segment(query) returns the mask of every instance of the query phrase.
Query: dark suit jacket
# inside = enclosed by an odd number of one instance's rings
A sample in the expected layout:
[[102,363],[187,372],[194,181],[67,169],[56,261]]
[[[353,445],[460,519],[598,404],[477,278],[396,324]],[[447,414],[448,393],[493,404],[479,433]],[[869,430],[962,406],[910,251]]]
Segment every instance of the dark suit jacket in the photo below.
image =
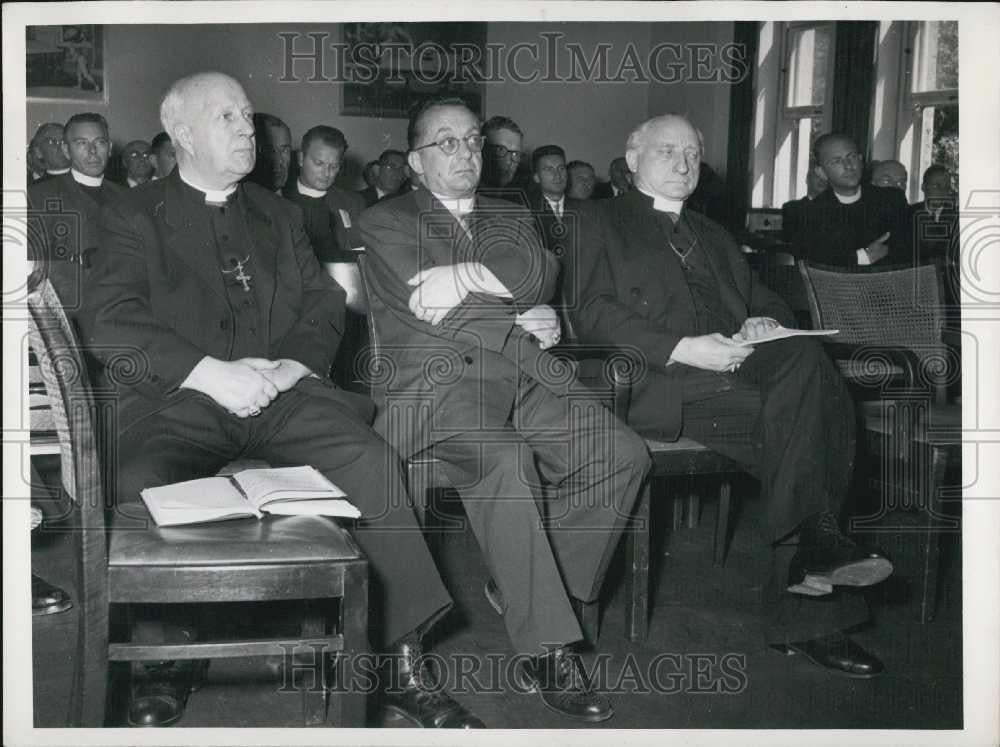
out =
[[[696,312],[683,270],[675,254],[670,251],[656,221],[651,198],[636,190],[617,199],[592,202],[581,214],[579,254],[572,253],[564,266],[565,282],[576,284],[579,289],[579,302],[568,310],[577,336],[581,343],[626,348],[639,356],[645,371],[633,388],[630,411],[641,409],[662,425],[661,437],[676,438],[680,431],[684,365],[665,365],[680,338],[698,334]],[[711,220],[685,207],[683,213],[706,252],[719,285],[722,301],[739,321],[752,316],[771,316],[786,326],[795,326],[793,314],[783,300],[760,283],[743,258],[735,241],[726,230]],[[736,330],[718,330],[727,335]]]
[[387,194],[379,199],[377,190],[373,185],[357,192],[364,201],[364,207],[370,207],[384,200],[403,195],[412,190],[409,185],[409,182],[405,182],[400,189],[394,194]]
[[561,258],[568,250],[572,229],[576,221],[577,214],[586,201],[564,197],[563,218],[559,219],[540,190],[535,189],[528,192],[529,207],[535,219],[544,247]]
[[[315,246],[317,232],[312,230],[307,217],[306,228],[318,256],[337,256],[337,259],[327,261],[356,262],[355,251],[364,246],[358,226],[359,215],[366,207],[364,199],[360,194],[331,187],[323,198],[329,209],[336,246],[328,247]],[[286,198],[300,206],[304,200],[294,184],[283,192]]]
[[805,246],[809,237],[805,232],[805,227],[807,223],[806,212],[814,201],[806,197],[786,202],[782,206],[782,237],[796,257],[805,256],[806,252]]
[[120,186],[105,178],[96,197],[77,183],[70,173],[45,177],[28,186],[28,200],[33,230],[29,234],[29,260],[46,263],[48,275],[67,313],[72,316],[78,311],[81,301],[82,278],[98,247],[98,224],[102,205],[112,203],[127,191]]
[[[228,361],[235,337],[236,318],[229,305],[214,246],[209,241],[212,226],[187,210],[178,171],[169,176],[125,193],[120,200],[104,209],[101,220],[101,246],[87,285],[85,311],[80,320],[85,342],[119,386],[119,429],[195,392],[177,388],[205,355]],[[300,209],[256,184],[244,183],[238,186],[237,203],[246,221],[254,255],[253,279],[269,333],[268,358],[294,358],[322,377],[328,371],[342,332],[345,294],[319,267],[304,231]],[[310,379],[298,383],[364,412],[366,400]],[[132,370],[122,367],[123,362],[135,366]]]
[[[509,418],[520,372],[547,370],[535,368],[556,362],[514,323],[516,314],[549,300],[554,294],[559,265],[538,240],[530,214],[519,206],[478,196],[473,241],[433,194],[423,188],[379,204],[361,214],[361,229],[366,245],[366,277],[372,291],[369,301],[388,375],[373,392],[380,409],[375,427],[405,458],[437,442],[464,432],[502,427]],[[420,270],[463,262],[482,262],[513,294],[513,301],[472,293],[436,327],[416,319],[407,305],[413,289],[406,281]]]
[[889,254],[879,263],[891,264],[908,262],[910,257],[910,234],[906,220],[908,206],[903,192],[899,189],[862,184],[860,201],[852,205],[842,205],[837,199],[832,188],[823,191],[804,212],[803,237],[803,256],[812,261],[830,265],[857,266],[857,250],[865,247],[885,233],[890,231]]
[[958,247],[959,215],[956,202],[945,202],[940,205],[941,209],[936,219],[934,212],[927,208],[926,200],[910,206],[907,223],[910,227],[914,244],[914,257],[917,261],[924,262],[943,260],[951,264],[958,264]]

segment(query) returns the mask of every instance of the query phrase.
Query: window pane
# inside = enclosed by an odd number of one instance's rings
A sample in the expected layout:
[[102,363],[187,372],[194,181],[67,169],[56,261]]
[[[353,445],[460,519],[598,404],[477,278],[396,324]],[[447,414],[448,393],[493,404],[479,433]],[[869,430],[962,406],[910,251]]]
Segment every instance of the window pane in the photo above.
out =
[[807,106],[822,106],[825,99],[828,59],[831,45],[831,28],[827,26],[812,27],[792,29],[789,35],[789,45],[788,82],[786,105],[790,107]]
[[914,63],[913,92],[921,92],[954,89],[958,89],[958,21],[935,21],[922,23],[919,30]]
[[803,118],[798,121],[797,151],[795,157],[795,164],[791,194],[794,199],[798,199],[807,195],[807,175],[809,170],[814,164],[812,157],[812,148],[816,140],[822,134],[820,120],[816,118]]

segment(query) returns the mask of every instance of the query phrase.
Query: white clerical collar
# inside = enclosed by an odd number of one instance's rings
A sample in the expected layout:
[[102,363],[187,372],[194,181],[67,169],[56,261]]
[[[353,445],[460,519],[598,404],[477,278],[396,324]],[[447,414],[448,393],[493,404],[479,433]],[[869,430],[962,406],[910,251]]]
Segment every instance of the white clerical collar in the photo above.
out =
[[848,205],[858,202],[861,198],[862,190],[860,186],[859,186],[855,194],[849,196],[845,196],[833,191],[835,197],[840,204]]
[[676,215],[680,215],[685,201],[665,197],[653,194],[640,188],[639,191],[653,199],[653,209],[659,212],[663,212],[672,213]]
[[474,210],[475,204],[475,196],[464,197],[458,198],[445,196],[433,193],[436,199],[442,203],[447,210],[458,218],[470,213]]
[[224,203],[229,195],[236,191],[238,185],[234,184],[228,188],[223,190],[215,190],[202,187],[186,177],[178,165],[178,173],[182,181],[189,186],[198,191],[204,193],[206,202],[217,203]]
[[616,197],[622,194],[623,190],[612,184],[611,186],[612,188],[612,197]]
[[93,177],[85,174],[74,169],[71,169],[72,178],[78,183],[85,186],[94,187],[101,187],[103,180],[103,174],[97,177]]
[[51,176],[55,176],[65,174],[71,171],[71,167],[65,167],[67,168],[59,169],[47,170],[47,174]]
[[314,189],[305,185],[299,179],[296,185],[298,193],[302,195],[314,198],[319,198],[323,197],[327,194],[327,190],[320,190]]

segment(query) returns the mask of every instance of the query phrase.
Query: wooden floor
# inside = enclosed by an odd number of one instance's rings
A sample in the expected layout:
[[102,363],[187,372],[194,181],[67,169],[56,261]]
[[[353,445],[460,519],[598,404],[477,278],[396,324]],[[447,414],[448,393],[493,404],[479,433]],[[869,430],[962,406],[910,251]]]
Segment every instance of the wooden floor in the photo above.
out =
[[[877,624],[855,638],[883,659],[887,673],[869,681],[831,676],[798,657],[785,657],[769,649],[758,598],[767,570],[751,500],[740,512],[727,565],[719,570],[710,563],[715,505],[706,504],[699,528],[673,531],[655,541],[656,585],[649,641],[633,645],[624,639],[624,602],[616,593],[621,569],[613,569],[609,584],[613,594],[604,616],[599,644],[585,659],[592,667],[602,656],[616,717],[594,728],[826,728],[954,729],[962,726],[961,616],[959,540],[949,542],[937,619],[926,625],[917,625],[908,596],[908,578],[916,576],[915,555],[907,534],[878,538],[896,562],[897,572],[891,582],[869,592]],[[481,595],[487,575],[472,534],[460,532],[443,537],[438,554],[443,575],[456,600],[456,608],[440,627],[432,650],[444,657],[452,684],[456,681],[455,662],[479,662],[482,668],[475,678],[481,685],[497,684],[512,655],[502,623]],[[238,661],[211,664],[207,685],[192,695],[181,727],[297,726],[298,696],[280,692],[280,662]],[[33,620],[35,725],[64,725],[77,609]],[[467,692],[456,696],[492,728],[573,728],[581,726],[546,710],[537,696],[494,687],[494,692]],[[34,570],[73,593],[72,573],[64,537],[54,534],[36,539]],[[407,725],[390,719],[372,703],[370,726],[398,727]],[[660,689],[651,688],[650,669],[656,663]]]

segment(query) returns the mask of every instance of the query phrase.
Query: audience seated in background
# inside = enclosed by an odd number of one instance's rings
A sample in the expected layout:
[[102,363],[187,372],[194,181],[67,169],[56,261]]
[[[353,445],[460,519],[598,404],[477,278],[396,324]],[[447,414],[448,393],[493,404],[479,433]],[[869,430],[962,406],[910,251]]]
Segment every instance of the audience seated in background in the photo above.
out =
[[479,194],[509,201],[526,206],[528,201],[524,191],[525,185],[519,169],[523,159],[523,132],[514,120],[506,116],[498,115],[487,120],[483,125],[482,133],[485,140],[483,155],[483,173],[478,190]]
[[256,112],[254,116],[254,121],[256,141],[257,161],[253,171],[248,178],[252,181],[280,195],[287,185],[292,153],[290,130],[283,120],[271,114]]
[[[466,515],[494,578],[485,589],[487,600],[503,618],[514,651],[529,658],[523,672],[546,706],[563,715],[589,722],[603,721],[614,714],[606,698],[591,688],[573,645],[584,637],[569,598],[596,601],[613,551],[636,498],[649,461],[643,442],[594,400],[571,400],[569,381],[544,375],[560,366],[545,349],[559,341],[559,322],[548,303],[555,295],[559,264],[541,245],[526,209],[477,194],[484,142],[478,119],[460,98],[426,102],[411,116],[408,132],[410,166],[425,187],[370,208],[361,217],[375,322],[385,349],[393,351],[391,393],[380,393],[377,427],[405,459],[421,453],[438,458],[463,501]],[[427,402],[414,417],[400,418],[395,396]],[[551,150],[545,160],[565,177],[562,156]],[[454,365],[454,375],[434,376],[442,359]]]
[[[766,540],[777,548],[779,593],[768,596],[769,636],[834,673],[870,677],[882,671],[882,663],[849,639],[845,631],[869,618],[859,595],[831,594],[837,585],[866,586],[883,580],[893,568],[885,558],[857,546],[840,532],[837,518],[846,499],[853,455],[853,405],[839,373],[816,341],[800,337],[747,346],[737,345],[738,340],[752,340],[778,325],[795,326],[793,314],[782,299],[762,285],[743,258],[736,242],[721,226],[691,209],[686,202],[697,186],[704,146],[701,135],[685,117],[668,114],[643,122],[628,138],[626,154],[637,190],[613,200],[591,202],[581,212],[579,252],[571,253],[563,268],[568,282],[579,285],[579,302],[567,310],[581,343],[637,350],[642,361],[631,395],[627,422],[641,433],[669,440],[688,436],[738,461],[760,479]],[[784,544],[797,537],[798,545]]]
[[595,189],[594,197],[601,198],[608,198],[617,197],[627,193],[633,189],[632,174],[624,157],[616,157],[609,163],[609,181],[598,185]]
[[561,259],[571,245],[570,232],[573,221],[569,216],[574,214],[582,202],[566,196],[567,174],[564,151],[559,145],[543,145],[532,152],[532,179],[534,183],[528,194],[529,206],[535,219],[536,225],[544,247]]
[[[477,727],[483,724],[429,682],[419,650],[419,638],[451,605],[406,495],[397,456],[369,426],[374,410],[371,400],[336,388],[326,378],[342,329],[344,293],[319,267],[303,228],[300,209],[256,184],[240,181],[255,166],[253,108],[238,82],[220,73],[200,73],[176,81],[161,102],[161,121],[177,147],[178,167],[171,176],[127,193],[103,213],[103,244],[88,284],[83,341],[102,359],[130,350],[141,352],[134,377],[118,384],[116,509],[123,514],[146,515],[138,494],[144,488],[211,475],[235,458],[261,458],[278,464],[311,465],[348,493],[363,515],[352,534],[369,560],[372,612],[380,627],[372,632],[373,650],[395,654],[395,666],[378,673],[382,687],[392,691],[392,704],[423,727]],[[181,717],[190,687],[190,676],[164,676],[184,667],[149,666],[130,697],[129,722],[139,727],[172,724]],[[135,640],[152,642],[188,639],[181,622],[190,610],[146,609],[136,608]]]
[[578,200],[589,200],[593,195],[596,183],[596,174],[592,165],[584,161],[574,160],[566,165],[568,183],[566,194],[570,198]]
[[343,336],[333,366],[333,379],[344,388],[354,388],[355,358],[364,343],[367,304],[357,264],[357,251],[364,245],[356,222],[366,206],[360,194],[339,189],[334,183],[344,162],[348,145],[341,130],[325,125],[317,125],[303,135],[298,155],[299,173],[295,185],[286,190],[285,196],[302,208],[306,232],[317,258],[326,271],[346,292],[347,311]]
[[807,194],[802,198],[786,202],[782,206],[782,237],[787,244],[790,252],[798,257],[808,255],[807,246],[811,237],[804,231],[807,224],[806,212],[820,194],[828,188],[828,184],[822,172],[812,162],[806,173],[806,182]]
[[876,162],[871,171],[871,184],[875,186],[889,188],[895,188],[901,190],[905,196],[908,186],[907,180],[908,178],[906,167],[900,162],[895,160],[885,160]]
[[812,261],[830,265],[845,266],[904,263],[909,261],[909,230],[906,222],[907,204],[904,193],[897,188],[876,186],[862,183],[864,159],[852,137],[841,133],[829,133],[818,138],[813,147],[816,168],[827,180],[829,188],[816,197],[805,212],[803,230],[808,239],[805,257]]
[[126,174],[126,183],[129,188],[138,186],[151,180],[154,172],[154,158],[151,145],[143,140],[134,140],[125,145],[121,158]]
[[377,160],[367,162],[362,171],[362,177],[367,187],[372,187],[375,185],[378,173],[379,163]]
[[384,199],[398,195],[406,192],[405,183],[409,175],[406,158],[406,154],[399,150],[390,149],[383,151],[379,159],[377,171],[374,184],[364,189],[359,192],[367,208]]
[[913,260],[920,263],[939,262],[943,270],[944,300],[953,310],[958,310],[960,305],[959,280],[960,276],[959,255],[959,220],[958,197],[953,187],[952,176],[944,166],[932,165],[924,171],[921,183],[924,200],[910,207],[908,224],[912,233],[914,250]]
[[38,176],[28,182],[37,181],[48,177],[67,173],[70,168],[70,161],[64,148],[64,130],[63,125],[51,122],[40,125],[31,141],[30,147],[33,157],[32,176],[37,172]]
[[151,147],[153,155],[154,173],[153,179],[160,179],[170,174],[176,165],[176,156],[174,147],[167,132],[161,132],[152,139]]
[[29,257],[51,282],[63,304],[68,316],[73,317],[79,312],[84,293],[83,276],[99,246],[99,220],[102,207],[110,203],[122,193],[124,188],[104,178],[109,159],[111,147],[107,123],[102,115],[95,113],[80,113],[72,116],[63,128],[64,139],[60,146],[70,168],[68,172],[46,178],[28,186],[28,202],[35,230],[29,233]]

